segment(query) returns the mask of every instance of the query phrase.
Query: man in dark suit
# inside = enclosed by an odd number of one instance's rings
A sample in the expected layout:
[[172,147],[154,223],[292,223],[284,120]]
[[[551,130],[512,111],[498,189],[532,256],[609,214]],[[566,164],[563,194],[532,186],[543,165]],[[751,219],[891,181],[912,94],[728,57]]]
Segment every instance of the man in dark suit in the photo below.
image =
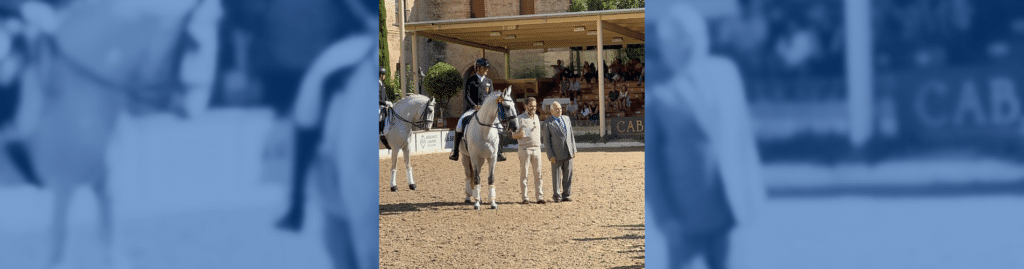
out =
[[[573,176],[573,171],[572,160],[577,152],[577,150],[569,117],[561,114],[561,105],[557,102],[550,104],[550,115],[542,125],[541,140],[547,156],[552,165],[551,172],[552,176],[553,196],[553,202],[571,202],[571,187]],[[558,179],[561,174],[561,180]]]

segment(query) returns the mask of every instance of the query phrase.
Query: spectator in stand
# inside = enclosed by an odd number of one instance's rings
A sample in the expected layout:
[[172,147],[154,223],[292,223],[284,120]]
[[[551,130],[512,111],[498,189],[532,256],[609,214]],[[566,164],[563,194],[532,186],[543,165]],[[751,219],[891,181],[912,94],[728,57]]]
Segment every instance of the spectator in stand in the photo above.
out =
[[613,90],[608,93],[608,94],[607,98],[609,106],[613,111],[618,110],[619,110],[618,102],[620,93],[618,90]]
[[639,67],[640,73],[639,77],[637,80],[637,86],[641,86],[642,84],[645,80],[645,66],[643,63],[639,63]]
[[580,77],[585,77],[586,75],[589,71],[590,64],[588,61],[584,61],[584,63],[582,67],[581,66],[580,75],[581,73]]
[[570,116],[570,117],[574,119],[578,119],[579,106],[576,100],[576,97],[570,97],[570,102],[566,107],[566,114]]
[[577,98],[580,94],[581,88],[580,90],[581,86],[580,82],[581,78],[577,76],[572,79],[572,84],[570,87],[570,98]]
[[623,66],[621,62],[621,59],[615,59],[612,65],[607,69],[608,73],[606,78],[608,78],[610,82],[616,82],[621,80],[622,78]]
[[628,87],[624,84],[621,91],[620,89],[619,107],[624,111],[626,110],[626,109],[629,105],[629,94]]
[[581,120],[589,120],[589,118],[593,113],[592,108],[592,104],[583,104],[583,108],[579,114]]
[[592,80],[597,78],[597,72],[596,67],[594,63],[589,63],[591,64],[587,65],[584,73],[584,77],[587,82],[587,83],[591,83]]
[[567,87],[567,82],[564,78],[565,68],[563,64],[562,60],[557,60],[557,65],[552,66],[555,70],[554,78],[556,85],[559,85],[559,94],[560,96],[564,95],[565,91]]

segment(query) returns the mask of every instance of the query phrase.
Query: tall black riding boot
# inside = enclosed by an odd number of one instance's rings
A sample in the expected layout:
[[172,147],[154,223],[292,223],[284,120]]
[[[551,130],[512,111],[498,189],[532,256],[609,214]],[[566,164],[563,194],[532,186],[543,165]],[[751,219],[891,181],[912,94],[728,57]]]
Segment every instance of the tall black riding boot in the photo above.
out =
[[453,147],[451,157],[450,155],[449,159],[454,161],[458,161],[459,157],[459,151],[460,145],[463,135],[464,134],[460,132],[456,132],[454,139]]

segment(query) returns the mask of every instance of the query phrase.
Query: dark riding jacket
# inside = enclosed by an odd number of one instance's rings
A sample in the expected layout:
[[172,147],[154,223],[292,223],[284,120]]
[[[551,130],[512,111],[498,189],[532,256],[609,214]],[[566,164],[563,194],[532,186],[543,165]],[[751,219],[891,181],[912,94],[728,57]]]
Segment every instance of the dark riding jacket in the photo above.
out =
[[384,106],[389,100],[387,93],[387,90],[383,82],[379,81],[379,105]]
[[493,89],[493,81],[485,76],[482,82],[478,74],[474,74],[467,79],[464,90],[465,92],[465,107],[464,111],[468,111],[478,105],[481,105],[485,96]]

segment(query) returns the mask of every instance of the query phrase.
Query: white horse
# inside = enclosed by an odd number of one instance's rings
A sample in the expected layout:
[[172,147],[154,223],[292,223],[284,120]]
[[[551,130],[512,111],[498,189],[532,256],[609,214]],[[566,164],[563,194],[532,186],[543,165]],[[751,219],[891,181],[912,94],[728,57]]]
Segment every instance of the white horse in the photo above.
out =
[[471,116],[465,127],[466,131],[461,151],[463,165],[465,169],[466,181],[466,203],[471,203],[471,197],[475,197],[474,209],[480,209],[480,176],[484,162],[488,163],[489,173],[488,182],[490,186],[490,197],[491,209],[497,209],[495,197],[494,175],[493,174],[499,149],[499,135],[498,130],[500,126],[507,126],[513,132],[517,131],[515,104],[511,94],[511,86],[502,91],[495,91],[488,95],[481,105],[481,109]]
[[[109,8],[118,1],[76,2],[67,8],[61,24],[43,25],[44,34],[38,46],[39,54],[31,60],[26,68],[23,85],[35,85],[42,94],[42,104],[32,128],[5,148],[27,181],[53,191],[55,198],[51,231],[52,243],[49,259],[51,267],[61,268],[67,265],[62,255],[67,232],[68,210],[74,194],[79,188],[87,188],[95,193],[99,206],[101,237],[107,251],[111,268],[128,267],[126,256],[119,251],[113,215],[109,181],[110,174],[106,157],[120,113],[144,110],[156,112],[176,111],[183,114],[182,91],[186,87],[175,74],[176,61],[181,58],[176,45],[185,26],[185,10],[164,10],[165,17],[142,14],[118,14],[126,17],[110,17]],[[117,56],[118,61],[97,61],[98,58]]]
[[404,154],[404,158],[406,169],[407,181],[411,190],[416,190],[416,185],[414,182],[412,168],[410,162],[410,146],[412,142],[414,130],[424,130],[429,131],[433,124],[434,112],[436,103],[434,98],[418,94],[412,94],[396,103],[386,119],[385,133],[385,137],[391,149],[391,173],[390,190],[393,192],[397,191],[396,183],[397,171],[396,167],[398,155],[400,151]]

